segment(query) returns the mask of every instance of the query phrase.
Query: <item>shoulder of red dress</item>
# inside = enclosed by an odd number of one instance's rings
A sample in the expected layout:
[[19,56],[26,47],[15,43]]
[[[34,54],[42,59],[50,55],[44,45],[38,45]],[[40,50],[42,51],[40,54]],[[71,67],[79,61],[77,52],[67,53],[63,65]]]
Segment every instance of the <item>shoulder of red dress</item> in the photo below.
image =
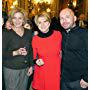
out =
[[54,30],[54,33],[56,33],[59,34],[57,33],[61,34],[61,32],[56,30]]

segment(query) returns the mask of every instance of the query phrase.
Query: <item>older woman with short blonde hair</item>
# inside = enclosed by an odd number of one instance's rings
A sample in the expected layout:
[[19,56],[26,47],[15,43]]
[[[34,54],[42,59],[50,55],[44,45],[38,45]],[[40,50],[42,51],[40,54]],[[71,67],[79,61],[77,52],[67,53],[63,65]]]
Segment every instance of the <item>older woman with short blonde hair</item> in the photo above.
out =
[[13,17],[14,19],[14,14],[18,12],[22,13],[23,17],[23,24],[25,24],[28,19],[28,15],[26,11],[23,9],[18,7],[13,9],[9,12],[8,16],[9,18],[8,19],[12,25],[13,22],[12,21]]
[[13,27],[11,30],[7,30],[3,31],[2,37],[3,35],[2,39],[3,37],[2,49],[3,57],[2,55],[3,59],[3,70],[4,74],[5,86],[6,90],[27,90],[28,79],[29,77],[33,72],[32,68],[33,64],[32,48],[31,44],[32,38],[32,31],[30,30],[25,29],[23,26],[23,25],[27,19],[26,14],[23,9],[17,8],[15,8],[11,10],[9,14],[9,20]]

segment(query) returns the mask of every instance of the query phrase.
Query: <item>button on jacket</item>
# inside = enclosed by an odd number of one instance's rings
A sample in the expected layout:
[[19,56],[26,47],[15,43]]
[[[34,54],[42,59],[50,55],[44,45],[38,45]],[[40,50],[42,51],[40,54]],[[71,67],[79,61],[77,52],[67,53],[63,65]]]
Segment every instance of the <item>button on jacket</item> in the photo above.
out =
[[[13,31],[15,30],[11,30],[7,31],[9,30],[4,30],[2,36],[3,36],[2,39],[3,39],[2,42],[2,50],[3,54],[2,52],[3,58],[3,66],[8,67],[6,68],[17,69],[22,69],[30,66],[33,65],[33,56],[31,43],[32,39],[32,31],[30,30],[24,29],[24,33],[22,37],[21,37],[17,34]],[[24,48],[25,47],[28,52],[29,53],[25,56],[20,55],[14,56],[13,55],[12,51],[13,52],[15,50],[16,50],[20,48]]]

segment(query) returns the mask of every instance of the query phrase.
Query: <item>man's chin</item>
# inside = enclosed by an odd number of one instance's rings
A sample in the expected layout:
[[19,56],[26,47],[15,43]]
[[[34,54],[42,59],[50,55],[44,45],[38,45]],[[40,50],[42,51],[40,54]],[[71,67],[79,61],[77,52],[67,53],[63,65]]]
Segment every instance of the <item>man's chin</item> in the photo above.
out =
[[62,27],[67,30],[69,28],[66,27]]
[[68,27],[66,26],[61,26],[65,29],[68,29]]

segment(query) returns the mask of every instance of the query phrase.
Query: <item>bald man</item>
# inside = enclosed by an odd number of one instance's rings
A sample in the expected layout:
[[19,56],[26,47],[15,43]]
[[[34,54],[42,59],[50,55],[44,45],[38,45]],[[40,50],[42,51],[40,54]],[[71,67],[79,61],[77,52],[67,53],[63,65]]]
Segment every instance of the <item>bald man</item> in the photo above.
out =
[[62,10],[61,11],[59,15],[60,17],[60,21],[61,25],[65,30],[62,31],[63,40],[62,41],[62,71],[61,78],[62,76],[61,83],[61,90],[87,90],[88,88],[88,82],[87,84],[88,80],[88,35],[87,30],[81,28],[75,25],[77,24],[75,23],[77,19],[72,10],[68,8],[66,8]]

